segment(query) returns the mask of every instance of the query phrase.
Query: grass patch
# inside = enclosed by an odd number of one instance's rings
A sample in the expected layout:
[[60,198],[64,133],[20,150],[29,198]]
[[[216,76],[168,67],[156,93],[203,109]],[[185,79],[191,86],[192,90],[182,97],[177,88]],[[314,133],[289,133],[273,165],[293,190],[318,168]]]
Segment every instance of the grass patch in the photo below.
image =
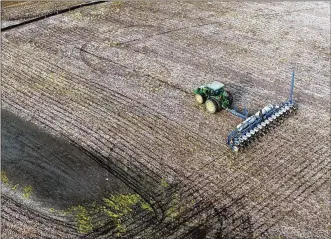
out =
[[121,195],[116,195],[109,198],[105,198],[104,200],[107,207],[114,211],[118,213],[117,215],[119,216],[123,216],[128,214],[128,213],[132,212],[132,206],[136,205],[140,200],[141,199],[139,195],[135,194],[124,195],[120,194]]
[[8,185],[9,181],[7,176],[4,170],[1,170],[1,183],[5,185]]
[[167,188],[169,185],[167,181],[163,178],[161,180],[161,184],[162,188]]
[[[131,194],[125,195],[122,194],[118,195],[112,196],[109,198],[105,198],[104,200],[105,204],[104,211],[109,217],[111,217],[114,222],[116,226],[116,231],[117,229],[116,235],[119,236],[123,233],[126,232],[126,227],[121,222],[121,218],[133,212],[133,207],[137,205],[142,200],[140,196],[137,194]],[[144,203],[144,207],[147,209],[146,204],[150,207],[147,203],[143,202]],[[143,206],[140,207],[143,209]]]
[[153,212],[153,210],[151,206],[147,203],[146,202],[142,202],[141,204],[141,208],[144,210],[148,210],[147,211]]
[[[80,205],[79,206],[75,206],[61,212],[65,215],[73,215],[78,231],[83,234],[88,233],[99,227],[103,226],[105,223],[109,223],[109,219],[115,226],[116,234],[118,237],[127,230],[125,225],[122,223],[124,218],[125,218],[131,214],[136,210],[145,210],[153,213],[152,207],[146,202],[137,194],[118,194],[103,199],[103,203],[99,204],[95,203],[90,204],[85,207]],[[97,220],[101,218],[101,220]]]
[[78,227],[78,231],[82,233],[87,233],[93,230],[93,227],[92,220],[86,208],[82,206],[78,205],[80,206],[75,207],[74,210],[76,213],[76,217],[75,217]]
[[30,197],[33,190],[32,186],[27,186],[23,188],[23,195],[25,198],[29,198]]

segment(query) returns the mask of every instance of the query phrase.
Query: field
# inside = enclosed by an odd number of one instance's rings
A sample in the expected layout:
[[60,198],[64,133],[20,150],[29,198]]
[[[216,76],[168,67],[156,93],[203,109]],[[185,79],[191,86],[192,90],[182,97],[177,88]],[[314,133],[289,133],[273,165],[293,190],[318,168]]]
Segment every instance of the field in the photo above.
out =
[[[86,6],[1,32],[2,124],[2,197],[1,221],[3,238],[174,238],[178,239],[229,238],[330,238],[330,229],[330,4],[326,2],[293,2],[259,3],[193,1],[189,2],[109,2]],[[292,69],[296,72],[294,97],[299,106],[298,112],[245,151],[236,154],[231,152],[225,142],[227,135],[242,120],[225,111],[212,115],[194,101],[192,90],[200,85],[216,80],[222,81],[234,96],[235,105],[240,108],[246,103],[251,114],[270,103],[279,103],[288,99]],[[22,3],[2,9],[2,25],[35,17],[31,12],[38,3]],[[40,13],[44,14],[69,7],[68,3],[40,4]],[[112,211],[108,198],[115,203],[116,195],[122,195],[125,213],[118,208]]]

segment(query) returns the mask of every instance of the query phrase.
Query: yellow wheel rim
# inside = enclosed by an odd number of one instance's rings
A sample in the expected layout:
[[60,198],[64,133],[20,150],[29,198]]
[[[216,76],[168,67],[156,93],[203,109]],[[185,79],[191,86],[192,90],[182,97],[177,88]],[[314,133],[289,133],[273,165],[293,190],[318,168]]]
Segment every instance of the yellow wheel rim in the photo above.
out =
[[206,104],[206,108],[209,113],[215,113],[216,111],[216,106],[213,101],[207,100]]
[[196,96],[195,94],[195,98],[198,103],[202,104],[203,102],[203,97],[201,95],[197,94]]

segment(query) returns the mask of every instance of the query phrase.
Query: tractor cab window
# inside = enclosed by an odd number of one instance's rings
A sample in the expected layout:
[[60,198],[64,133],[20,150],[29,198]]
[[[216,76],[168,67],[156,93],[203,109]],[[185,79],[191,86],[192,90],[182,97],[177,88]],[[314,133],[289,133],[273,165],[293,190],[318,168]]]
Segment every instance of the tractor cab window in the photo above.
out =
[[213,91],[213,95],[218,95],[222,93],[222,88],[218,89]]

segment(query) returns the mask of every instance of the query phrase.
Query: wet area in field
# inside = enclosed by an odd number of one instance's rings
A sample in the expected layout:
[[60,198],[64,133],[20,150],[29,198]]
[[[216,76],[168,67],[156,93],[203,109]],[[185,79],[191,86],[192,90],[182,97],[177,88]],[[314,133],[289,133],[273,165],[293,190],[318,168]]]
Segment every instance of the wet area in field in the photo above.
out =
[[1,155],[2,161],[1,168],[6,174],[10,183],[18,189],[31,186],[33,188],[31,197],[36,199],[45,206],[62,209],[75,205],[96,201],[105,197],[110,194],[123,193],[129,193],[130,189],[123,183],[83,152],[74,146],[59,138],[57,138],[43,131],[32,123],[23,120],[8,111],[2,110],[1,113],[2,146]]

